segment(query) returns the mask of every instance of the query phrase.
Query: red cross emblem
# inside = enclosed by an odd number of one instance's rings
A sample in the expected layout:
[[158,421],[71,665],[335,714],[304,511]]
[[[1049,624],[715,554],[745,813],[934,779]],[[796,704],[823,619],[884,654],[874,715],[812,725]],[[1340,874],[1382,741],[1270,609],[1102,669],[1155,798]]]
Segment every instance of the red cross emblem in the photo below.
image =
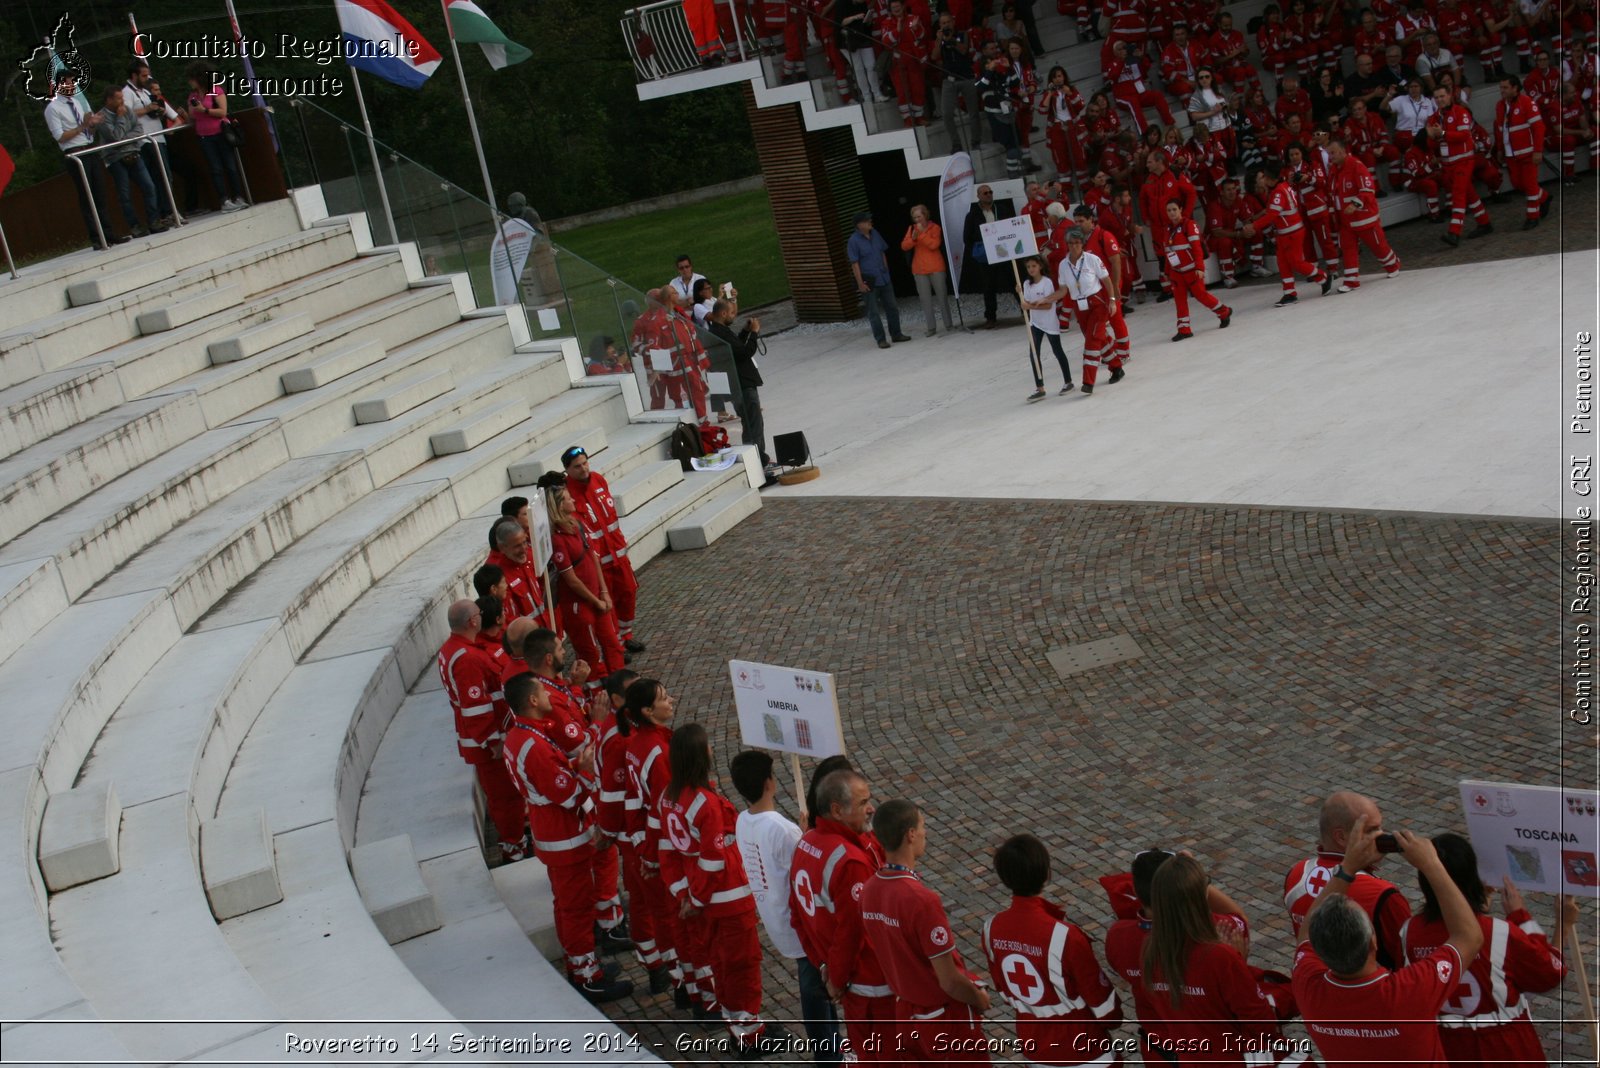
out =
[[1331,876],[1329,869],[1321,866],[1315,866],[1306,880],[1313,897],[1318,896],[1326,886]]
[[807,916],[814,916],[816,911],[815,902],[815,895],[811,883],[811,879],[808,871],[802,870],[794,876],[794,892],[796,899]]
[[1033,964],[1024,955],[1013,953],[1008,955],[1001,961],[1001,972],[1007,985],[1018,1000],[1030,1005],[1036,1005],[1043,996],[1045,988],[1042,980]]

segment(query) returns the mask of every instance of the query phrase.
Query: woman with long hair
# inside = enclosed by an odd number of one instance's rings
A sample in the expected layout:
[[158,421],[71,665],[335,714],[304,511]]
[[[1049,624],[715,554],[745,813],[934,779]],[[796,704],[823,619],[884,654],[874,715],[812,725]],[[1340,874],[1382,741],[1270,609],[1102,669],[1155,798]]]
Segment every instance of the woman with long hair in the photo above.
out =
[[1345,109],[1344,85],[1336,69],[1331,67],[1324,67],[1317,72],[1309,87],[1314,123],[1321,123],[1327,119],[1340,117]]
[[1089,146],[1085,119],[1087,106],[1080,92],[1073,86],[1064,67],[1057,65],[1049,71],[1045,87],[1038,100],[1037,109],[1045,124],[1047,143],[1059,177],[1070,177],[1080,191],[1088,184]]
[[1262,990],[1238,949],[1222,940],[1207,897],[1209,881],[1199,861],[1180,853],[1162,863],[1151,880],[1151,930],[1142,955],[1142,983],[1149,996],[1147,1004],[1177,1051],[1178,1064],[1247,1065],[1245,1051],[1268,1051],[1280,1038],[1274,1004]]
[[1201,67],[1196,72],[1197,87],[1188,100],[1186,107],[1196,126],[1203,126],[1208,130],[1209,138],[1218,142],[1229,162],[1237,155],[1237,148],[1233,127],[1231,102],[1219,86],[1215,71],[1209,67]]
[[198,59],[186,69],[185,74],[190,89],[186,111],[208,165],[213,186],[223,212],[237,211],[247,207],[244,184],[234,150],[227,142],[223,134],[223,126],[229,115],[229,103],[216,72]]
[[735,837],[736,809],[713,785],[711,748],[704,727],[689,723],[674,732],[669,748],[670,778],[661,801],[663,871],[667,872],[669,850],[682,872],[669,883],[679,903],[680,939],[693,930],[697,956],[703,952],[705,963],[697,968],[699,991],[706,1014],[721,1014],[741,1055],[761,1054],[780,1039],[777,1028],[768,1028],[761,1019],[761,950],[756,931],[756,907]]
[[[1533,1068],[1547,1064],[1542,1044],[1532,1024],[1526,994],[1547,992],[1559,986],[1567,970],[1561,951],[1569,927],[1576,923],[1579,910],[1573,897],[1564,894],[1558,899],[1554,939],[1548,939],[1527,911],[1520,893],[1508,877],[1503,881],[1503,919],[1487,915],[1490,890],[1481,883],[1475,850],[1461,835],[1446,833],[1432,839],[1439,861],[1478,917],[1483,933],[1483,947],[1467,967],[1455,997],[1445,1005],[1439,1017],[1441,1041],[1450,1064],[1493,1064],[1502,1068]],[[1450,940],[1437,895],[1425,875],[1418,874],[1424,909],[1401,926],[1400,939],[1407,962],[1425,959]]]
[[552,527],[552,556],[549,564],[555,576],[555,588],[561,626],[572,643],[576,655],[591,666],[592,674],[587,685],[590,692],[599,688],[602,678],[625,667],[626,655],[617,627],[614,605],[604,578],[598,550],[581,524],[563,473],[551,471],[540,477],[537,486],[543,491]]
[[1027,314],[1032,343],[1029,354],[1036,389],[1026,400],[1033,402],[1044,399],[1046,395],[1042,373],[1043,350],[1047,341],[1064,376],[1064,385],[1058,395],[1070,394],[1075,389],[1069,360],[1062,348],[1057,302],[1054,298],[1057,283],[1047,276],[1041,256],[1030,256],[1024,261],[1028,277],[1018,289],[1019,303]]
[[1030,152],[1032,127],[1039,85],[1034,61],[1025,35],[1012,36],[1005,42],[1004,49],[1010,64],[1007,80],[1015,111],[1015,125],[1020,146],[1024,153]]
[[649,972],[649,993],[658,994],[673,986],[678,1009],[691,1008],[691,976],[686,974],[677,949],[676,915],[661,872],[659,850],[661,834],[658,803],[669,779],[668,752],[676,703],[660,681],[641,677],[628,685],[617,718],[618,731],[627,739],[623,755],[627,771],[624,805],[625,848],[624,873],[630,896],[630,925],[639,958]]

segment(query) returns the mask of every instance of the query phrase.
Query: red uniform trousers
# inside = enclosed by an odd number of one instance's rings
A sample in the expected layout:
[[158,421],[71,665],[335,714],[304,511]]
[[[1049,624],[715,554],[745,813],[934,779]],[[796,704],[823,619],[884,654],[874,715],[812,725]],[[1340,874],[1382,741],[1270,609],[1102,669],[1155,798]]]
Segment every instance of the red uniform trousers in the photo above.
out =
[[1424,199],[1427,214],[1432,215],[1436,214],[1439,208],[1439,201],[1440,189],[1438,181],[1430,177],[1402,178],[1402,187],[1405,191],[1417,194]]
[[1588,145],[1591,162],[1591,169],[1595,169],[1600,163],[1600,138],[1586,137],[1576,131],[1559,136],[1562,158],[1562,173],[1564,180],[1575,177],[1578,150],[1584,145]]
[[897,1057],[907,1064],[917,1064],[926,1062],[990,1064],[992,1060],[986,1052],[961,1051],[961,1043],[979,1043],[983,1036],[980,1018],[967,1006],[958,1002],[949,1002],[935,1015],[928,1015],[909,1003],[897,1000],[896,1011],[898,1025],[894,1049]]
[[1321,262],[1331,265],[1339,260],[1339,250],[1335,241],[1329,210],[1325,209],[1314,214],[1308,211],[1305,217],[1306,257],[1313,262]]
[[593,861],[596,889],[594,908],[594,920],[604,929],[609,930],[617,926],[624,918],[620,888],[620,848],[614,844],[603,849],[597,848],[594,853]]
[[1529,1018],[1525,1017],[1510,1023],[1487,1027],[1440,1027],[1439,1033],[1447,1060],[1452,1065],[1482,1064],[1505,1068],[1543,1068],[1547,1063],[1541,1042]]
[[618,632],[614,613],[600,613],[585,605],[575,605],[565,600],[559,608],[562,626],[578,657],[590,665],[592,673],[585,689],[594,690],[602,684],[605,676],[624,667],[624,652]]
[[926,87],[923,63],[921,59],[897,52],[894,56],[890,72],[901,115],[908,125],[922,123],[926,98]]
[[1475,161],[1472,171],[1473,181],[1482,185],[1492,195],[1498,192],[1505,179],[1502,170],[1490,159],[1480,155]]
[[670,396],[673,408],[685,408],[685,395],[683,375],[681,372],[662,372],[653,375],[650,384],[650,399],[649,406],[651,410],[661,410],[667,407],[666,402]]
[[762,988],[762,953],[757,933],[757,915],[754,907],[728,915],[695,917],[691,922],[704,930],[712,979],[712,993],[707,1008],[720,1008],[734,1036],[744,1045],[752,1041],[765,1030],[760,1016]]
[[648,970],[655,971],[672,963],[670,938],[664,937],[660,921],[662,904],[659,898],[666,894],[658,876],[652,881],[644,875],[637,849],[631,842],[619,842],[623,885],[628,895],[630,907],[629,924],[636,957]]
[[1122,358],[1115,353],[1108,322],[1111,299],[1104,289],[1089,299],[1087,309],[1074,309],[1084,341],[1082,372],[1083,386],[1094,387],[1098,370],[1103,365],[1115,370],[1122,366]]
[[1223,308],[1221,301],[1206,289],[1202,269],[1169,270],[1177,319],[1177,328],[1179,335],[1192,333],[1188,301],[1191,296],[1202,305],[1222,318]]
[[1118,367],[1129,358],[1130,352],[1129,333],[1120,299],[1112,299],[1108,304],[1108,310],[1106,316],[1106,329],[1112,344],[1112,353]]
[[1276,234],[1275,247],[1283,292],[1288,295],[1296,295],[1295,275],[1304,275],[1311,284],[1320,285],[1327,277],[1314,263],[1307,262],[1305,258],[1305,235],[1301,230],[1286,235],[1281,233]]
[[715,0],[684,0],[683,9],[699,57],[704,60],[723,54],[724,49],[720,38]]
[[1086,147],[1081,138],[1061,124],[1052,122],[1046,126],[1046,138],[1058,175],[1070,175],[1081,184],[1087,180]]
[[1523,156],[1507,158],[1506,162],[1511,184],[1514,189],[1524,194],[1526,201],[1526,220],[1538,220],[1541,216],[1541,209],[1549,194],[1538,185],[1539,156],[1531,154]]
[[1398,258],[1389,245],[1380,223],[1356,229],[1346,225],[1341,227],[1340,242],[1344,272],[1343,284],[1352,287],[1360,286],[1359,268],[1360,246],[1365,245],[1378,259],[1386,274],[1392,275],[1401,268]]
[[1459,234],[1463,227],[1466,214],[1471,210],[1478,225],[1488,225],[1491,220],[1488,212],[1477,195],[1472,183],[1473,168],[1470,160],[1462,160],[1443,164],[1442,178],[1449,191],[1451,202],[1451,210],[1448,230],[1450,234]]
[[709,937],[709,923],[703,915],[685,919],[680,916],[678,909],[679,898],[671,898],[675,927],[675,942],[683,985],[692,1001],[708,1011],[715,1012],[719,1008],[712,964]]
[[495,759],[487,762],[474,765],[478,783],[483,792],[486,810],[495,827],[500,843],[504,846],[520,846],[526,832],[527,816],[525,804],[503,760]]
[[602,567],[608,591],[613,602],[616,627],[619,637],[624,640],[632,636],[635,617],[638,583],[630,561],[626,556]]
[[1264,257],[1264,250],[1259,241],[1248,241],[1232,238],[1213,236],[1208,239],[1209,250],[1217,255],[1223,278],[1234,278],[1239,263],[1260,263]]
[[[812,17],[812,26],[817,38],[821,44],[828,64],[834,75],[836,89],[844,100],[848,101],[852,99],[850,84],[848,63],[838,46],[837,39],[832,21]],[[868,92],[867,87],[861,87],[863,92]],[[802,49],[804,45],[804,37],[802,33]]]
[[1174,124],[1174,119],[1166,99],[1162,93],[1146,88],[1142,93],[1137,91],[1131,83],[1121,82],[1113,85],[1113,97],[1132,113],[1133,124],[1136,134],[1142,135],[1146,126],[1144,111],[1146,107],[1153,108],[1157,111],[1165,125],[1170,126]]
[[900,1061],[894,1050],[894,1039],[896,1030],[895,999],[892,995],[868,997],[847,989],[841,999],[840,1006],[848,1040],[857,1062],[894,1064]]
[[552,889],[555,932],[566,958],[568,974],[584,982],[600,979],[601,973],[596,955],[593,906],[596,898],[593,848],[585,847],[555,852],[536,849],[536,855],[546,866]]
[[806,20],[804,12],[796,5],[791,5],[787,7],[783,30],[783,57],[782,72],[785,79],[803,76],[805,72],[804,58],[807,39]]

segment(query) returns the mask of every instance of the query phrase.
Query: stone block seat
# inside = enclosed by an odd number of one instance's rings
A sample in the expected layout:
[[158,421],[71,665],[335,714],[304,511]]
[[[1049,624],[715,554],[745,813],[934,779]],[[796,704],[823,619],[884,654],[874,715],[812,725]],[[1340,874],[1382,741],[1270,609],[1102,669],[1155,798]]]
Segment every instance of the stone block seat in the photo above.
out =
[[[316,187],[283,201],[196,222],[141,244],[29,266],[0,298],[0,576],[0,823],[10,844],[0,855],[0,1006],[7,1056],[101,1063],[304,1060],[284,1046],[289,1029],[306,1042],[381,1031],[401,1041],[384,1062],[429,1060],[435,1051],[409,1047],[409,1032],[473,1031],[455,1020],[569,1017],[569,1038],[602,1031],[614,1039],[573,1060],[601,1064],[647,1061],[545,961],[552,939],[536,861],[491,874],[476,835],[470,771],[456,758],[450,716],[432,669],[447,601],[462,595],[484,554],[487,522],[523,473],[580,440],[614,481],[631,477],[627,524],[640,566],[666,547],[666,528],[716,495],[752,490],[748,465],[674,481],[659,474],[672,424],[645,419],[632,379],[578,383],[575,339],[531,340],[521,308],[474,308],[464,279],[424,279],[414,247],[373,247],[364,215],[330,216]],[[423,377],[439,383],[375,420],[357,417]]]

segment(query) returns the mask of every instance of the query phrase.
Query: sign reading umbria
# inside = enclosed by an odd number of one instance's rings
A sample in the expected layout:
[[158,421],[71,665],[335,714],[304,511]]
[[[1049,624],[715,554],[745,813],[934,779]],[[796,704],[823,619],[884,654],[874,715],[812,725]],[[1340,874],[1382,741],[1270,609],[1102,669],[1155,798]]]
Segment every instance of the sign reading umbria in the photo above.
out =
[[1480,874],[1488,885],[1497,886],[1507,874],[1521,890],[1600,897],[1600,792],[1480,781],[1461,781],[1460,788],[1468,831],[1478,857]]
[[729,665],[742,743],[747,746],[792,753],[819,759],[844,752],[834,678],[832,674],[733,659]]

